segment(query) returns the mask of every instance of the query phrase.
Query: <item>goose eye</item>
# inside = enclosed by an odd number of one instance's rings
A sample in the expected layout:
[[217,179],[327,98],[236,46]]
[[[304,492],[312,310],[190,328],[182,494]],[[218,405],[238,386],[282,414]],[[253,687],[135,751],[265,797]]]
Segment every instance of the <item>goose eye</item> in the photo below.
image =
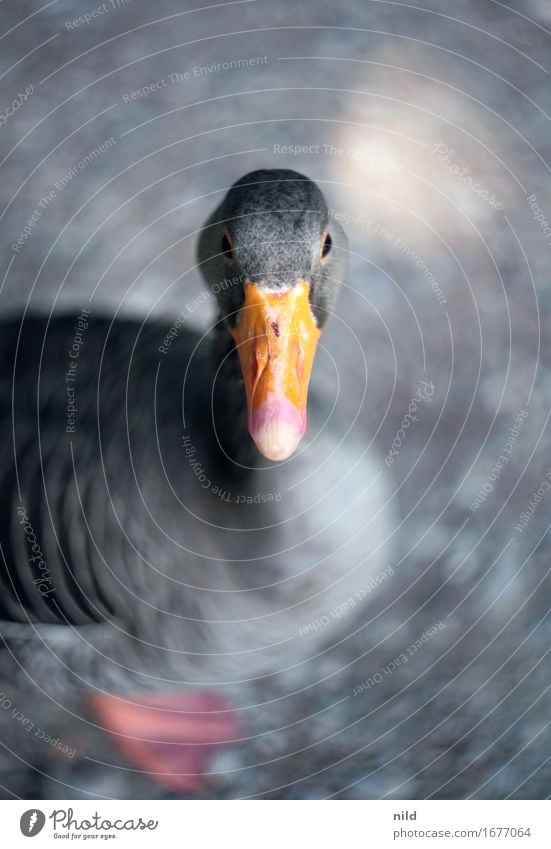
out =
[[232,260],[234,258],[232,245],[231,240],[228,234],[225,231],[222,238],[221,251],[227,259]]
[[332,246],[332,241],[331,237],[328,232],[325,236],[322,246],[321,253],[322,260],[328,255],[331,250]]

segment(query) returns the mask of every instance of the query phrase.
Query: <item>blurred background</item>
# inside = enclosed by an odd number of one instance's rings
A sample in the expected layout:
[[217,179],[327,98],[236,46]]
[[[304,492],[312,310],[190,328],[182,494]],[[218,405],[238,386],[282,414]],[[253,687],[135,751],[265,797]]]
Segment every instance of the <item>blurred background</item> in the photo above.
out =
[[[352,332],[343,337],[335,320],[323,340],[339,366],[343,411],[354,409],[354,334],[365,352],[369,376],[364,431],[387,461],[401,518],[392,576],[373,592],[368,619],[351,617],[346,637],[314,660],[316,685],[286,699],[300,681],[263,683],[257,698],[268,705],[258,723],[273,729],[220,756],[214,797],[317,798],[547,798],[551,792],[549,555],[551,378],[549,340],[551,240],[550,144],[551,5],[544,0],[401,3],[384,0],[343,0],[339,3],[254,0],[206,4],[135,0],[20,2],[5,0],[0,4],[0,306],[3,314],[94,306],[95,311],[174,318],[203,291],[194,253],[198,230],[230,185],[244,173],[259,167],[297,169],[317,181],[350,238],[350,274],[337,311]],[[101,767],[108,744],[95,729],[79,727],[72,735],[97,757],[53,760],[44,767],[41,782],[57,779],[52,796],[124,797],[167,793],[143,776]],[[389,452],[422,380],[431,394],[393,456]],[[438,622],[443,627],[395,669],[391,664]],[[214,312],[209,301],[190,311],[189,323],[206,327]],[[312,378],[319,393],[325,391],[322,360]]]

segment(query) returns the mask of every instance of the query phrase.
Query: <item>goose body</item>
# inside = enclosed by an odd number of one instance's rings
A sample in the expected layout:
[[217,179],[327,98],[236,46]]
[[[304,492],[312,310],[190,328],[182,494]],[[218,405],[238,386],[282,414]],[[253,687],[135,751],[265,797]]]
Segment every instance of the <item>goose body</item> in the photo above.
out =
[[[343,611],[366,606],[370,581],[390,565],[387,541],[392,532],[383,464],[372,456],[360,418],[350,423],[310,395],[307,431],[297,446],[272,392],[262,397],[264,417],[250,418],[260,379],[249,389],[240,345],[250,344],[244,335],[237,341],[238,314],[246,309],[247,286],[255,286],[280,309],[280,294],[288,291],[289,267],[309,292],[312,320],[332,310],[335,290],[344,273],[345,235],[328,224],[323,199],[314,184],[292,171],[248,174],[234,189],[206,225],[198,250],[202,269],[220,304],[220,317],[208,334],[197,334],[184,326],[174,333],[169,322],[112,320],[88,313],[60,318],[30,317],[3,323],[0,331],[2,460],[0,490],[4,508],[0,521],[1,563],[0,626],[9,648],[10,636],[56,642],[55,656],[78,668],[78,687],[92,694],[130,694],[218,686],[234,697],[243,682],[305,663],[351,624]],[[336,261],[324,275],[303,267],[305,254],[314,265],[328,231]],[[230,222],[248,220],[260,209],[264,214],[242,241]],[[266,245],[271,233],[277,242],[294,241],[290,246]],[[228,277],[241,282],[224,288],[220,282]],[[258,445],[279,459],[262,457]],[[295,451],[279,460],[293,443]]]

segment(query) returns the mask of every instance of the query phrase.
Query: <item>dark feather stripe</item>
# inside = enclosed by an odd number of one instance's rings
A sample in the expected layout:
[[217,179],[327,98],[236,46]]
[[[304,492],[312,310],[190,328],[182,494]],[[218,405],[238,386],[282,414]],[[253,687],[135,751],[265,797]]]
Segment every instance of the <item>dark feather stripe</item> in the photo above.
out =
[[[20,324],[16,322],[0,325],[0,376],[5,395],[0,400],[0,428],[11,462],[4,465],[0,485],[2,503],[12,506],[0,518],[0,534],[5,560],[0,566],[0,615],[4,618],[49,623],[64,622],[77,625],[119,617],[133,627],[143,614],[141,598],[150,594],[158,562],[166,560],[161,570],[171,572],[172,557],[161,555],[167,544],[146,513],[141,490],[148,490],[150,503],[161,497],[164,486],[155,447],[154,414],[154,387],[159,359],[158,349],[170,327],[154,322],[144,326],[131,321],[89,320],[76,370],[77,415],[75,433],[66,434],[67,400],[65,381],[75,324],[73,317],[53,320],[46,331],[45,319],[26,318],[14,359]],[[168,466],[173,471],[175,455],[180,459],[181,416],[178,412],[180,380],[196,337],[187,333],[173,343],[174,356],[162,361],[165,376],[160,395],[159,420],[163,439],[169,447]],[[36,581],[44,574],[29,558],[31,554],[16,507],[24,507],[41,551],[53,591],[41,594]],[[21,488],[21,503],[17,491],[11,431],[12,412],[15,420],[17,470]],[[191,395],[205,394],[207,381],[190,386]],[[14,366],[16,390],[12,410],[11,388]],[[178,526],[168,514],[156,518]],[[43,350],[38,387],[39,363],[42,346]]]
[[[21,528],[17,507],[21,506],[17,492],[15,468],[9,461],[4,468],[0,484],[4,509],[0,511],[0,542],[2,546],[2,555],[0,565],[0,580],[3,588],[0,594],[0,615],[5,619],[19,619],[27,600],[23,582],[19,574],[19,570],[13,569],[16,555],[14,550],[15,538],[18,543],[17,549],[21,550]],[[11,442],[6,438],[4,443],[6,447],[6,453],[8,457],[12,454]]]
[[[112,618],[115,614],[114,608],[105,589],[108,583],[102,579],[105,566],[100,554],[101,550],[98,546],[105,534],[105,504],[98,496],[96,490],[97,486],[93,477],[89,475],[78,480],[78,493],[79,497],[78,508],[69,497],[65,496],[63,519],[71,529],[72,536],[79,534],[79,555],[83,564],[87,566],[87,579],[86,584],[89,594],[89,599],[93,601],[95,618]],[[91,567],[95,562],[96,568]]]
[[[17,588],[15,594],[17,600],[21,607],[17,618],[25,620],[29,618],[34,621],[56,622],[57,618],[46,597],[39,592],[35,580],[43,575],[39,565],[31,562],[30,558],[40,556],[40,552],[47,562],[47,556],[41,541],[40,519],[35,504],[40,508],[40,501],[37,497],[40,484],[40,467],[36,460],[36,436],[27,428],[24,441],[19,433],[17,440],[16,466],[21,498],[13,499],[16,509],[13,517],[11,539],[11,553],[6,553],[10,576]],[[17,581],[21,588],[17,587]],[[34,535],[29,539],[30,534]]]
[[[65,433],[66,401],[64,378],[74,321],[63,320],[52,323],[45,343],[40,386],[40,420],[38,424],[36,407],[39,352],[46,324],[42,320],[28,319],[22,331],[17,360],[14,409],[17,469],[21,488],[21,503],[18,499],[12,445],[9,454],[13,457],[9,475],[5,473],[0,484],[3,503],[12,503],[10,521],[4,517],[2,532],[4,559],[1,570],[4,591],[0,609],[3,617],[24,621],[29,619],[47,623],[64,622],[79,625],[102,620],[109,611],[97,593],[98,584],[91,576],[92,565],[83,536],[85,526],[78,503],[73,475],[69,441]],[[95,485],[94,460],[87,437],[91,409],[95,406],[95,397],[85,364],[81,369],[79,412],[83,415],[84,433],[76,438],[87,452],[87,475],[82,476],[91,488]],[[2,340],[6,351],[3,368],[13,368],[13,354],[19,326],[15,324],[3,326]],[[25,510],[46,568],[30,561],[32,554],[17,507]],[[11,407],[4,397],[2,425],[5,440],[11,430]],[[100,327],[93,342],[104,337]]]
[[[50,508],[54,510],[54,523],[56,510],[55,499],[50,492],[48,504],[44,494],[43,473],[47,476],[52,467],[51,458],[48,464],[47,440],[43,440],[42,453],[40,451],[36,435],[25,452],[17,451],[17,462],[22,499],[22,503],[26,511],[46,568],[40,569],[40,563],[30,563],[31,550],[25,538],[22,525],[18,526],[22,542],[22,549],[19,561],[26,566],[19,570],[25,586],[28,609],[37,621],[78,621],[77,609],[68,590],[65,579],[63,562],[61,558],[49,512]],[[63,467],[62,458],[58,455],[56,465],[53,469],[56,476]],[[40,591],[38,582],[41,578],[45,579],[45,592]]]

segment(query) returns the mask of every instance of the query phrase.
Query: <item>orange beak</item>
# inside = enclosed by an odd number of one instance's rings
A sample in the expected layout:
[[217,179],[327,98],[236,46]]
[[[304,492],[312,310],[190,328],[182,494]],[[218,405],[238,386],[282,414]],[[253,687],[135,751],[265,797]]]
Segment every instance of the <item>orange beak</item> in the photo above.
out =
[[287,459],[296,449],[306,429],[307,392],[316,346],[320,333],[312,314],[309,301],[309,283],[300,279],[295,286],[287,290],[268,292],[251,283],[244,284],[245,298],[238,322],[232,333],[239,354],[247,396],[249,431],[259,450],[266,458],[276,461]]

